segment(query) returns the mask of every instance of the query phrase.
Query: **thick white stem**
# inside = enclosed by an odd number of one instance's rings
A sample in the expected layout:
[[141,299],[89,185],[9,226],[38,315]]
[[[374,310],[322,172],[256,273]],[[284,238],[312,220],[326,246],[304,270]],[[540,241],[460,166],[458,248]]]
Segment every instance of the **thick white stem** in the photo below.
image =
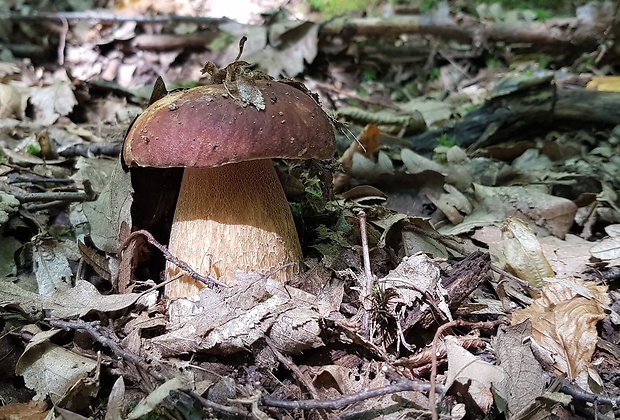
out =
[[[256,160],[226,165],[215,168],[185,168],[174,218],[169,245],[170,252],[200,273],[217,277],[227,284],[234,284],[234,271],[269,273],[292,261],[296,263],[272,276],[282,282],[288,281],[299,269],[302,256],[298,237],[290,210],[279,180],[270,160]],[[181,278],[169,284],[166,289],[166,296],[173,300],[195,294],[203,286],[184,273]],[[183,271],[168,262],[166,268],[166,277],[171,278]]]

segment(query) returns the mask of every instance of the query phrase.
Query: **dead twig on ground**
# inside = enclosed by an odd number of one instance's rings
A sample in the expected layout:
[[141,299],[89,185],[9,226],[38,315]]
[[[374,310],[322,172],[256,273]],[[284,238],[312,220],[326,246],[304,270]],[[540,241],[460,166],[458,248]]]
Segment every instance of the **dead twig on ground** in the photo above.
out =
[[192,390],[190,389],[180,389],[179,391],[184,393],[190,396],[196,400],[205,408],[223,413],[234,416],[248,418],[250,417],[250,413],[244,410],[234,407],[232,407],[213,402],[201,396]]
[[37,203],[58,201],[67,202],[75,202],[94,201],[98,194],[93,190],[89,181],[84,181],[84,191],[75,191],[77,192],[69,191],[48,192],[36,193],[13,194],[14,196],[21,204],[38,202]]
[[64,330],[83,331],[96,341],[112,350],[113,353],[148,373],[154,378],[160,381],[164,381],[172,378],[173,374],[169,373],[165,367],[154,362],[150,365],[143,359],[129,350],[123,348],[115,341],[107,336],[112,334],[111,332],[105,333],[106,328],[98,325],[98,322],[68,321],[52,318],[44,319],[50,326]]
[[439,339],[447,329],[458,326],[463,327],[463,326],[480,329],[493,329],[500,325],[508,323],[506,320],[500,320],[474,323],[461,320],[455,320],[440,326],[435,333],[432,344],[432,351],[430,383],[429,394],[429,403],[431,408],[433,420],[438,420],[439,418],[437,410],[436,395],[436,383],[438,358],[437,356]]
[[[262,398],[262,404],[266,406],[282,408],[291,410],[298,409],[304,410],[319,409],[334,410],[343,408],[348,405],[373,398],[404,391],[409,391],[428,392],[431,385],[427,383],[405,380],[400,382],[382,387],[361,392],[354,394],[345,395],[340,398],[333,400],[306,400],[290,401],[268,398]],[[440,386],[434,391],[444,393],[443,387]]]
[[357,213],[359,219],[363,261],[364,269],[364,280],[361,286],[361,308],[363,312],[361,324],[361,334],[366,338],[370,338],[370,323],[371,297],[372,291],[374,284],[374,277],[371,271],[366,222],[367,222],[366,214],[363,210],[359,210]]
[[81,12],[31,13],[26,15],[19,13],[8,13],[8,19],[12,21],[57,21],[61,19],[65,19],[70,22],[81,21],[86,21],[96,23],[117,23],[132,22],[144,24],[180,23],[180,22],[204,24],[222,24],[232,21],[227,18],[220,18],[193,16],[172,15],[159,15],[155,16],[141,15],[126,15],[101,11],[79,11]]
[[202,283],[210,287],[217,286],[224,288],[228,288],[229,286],[210,276],[204,276],[197,272],[185,262],[179,259],[170,252],[167,247],[161,244],[146,230],[137,230],[139,231],[132,232],[123,242],[119,247],[118,253],[121,254],[124,249],[126,249],[131,242],[137,236],[143,236],[147,242],[159,250],[163,254],[167,261],[169,261],[189,274],[193,278]]

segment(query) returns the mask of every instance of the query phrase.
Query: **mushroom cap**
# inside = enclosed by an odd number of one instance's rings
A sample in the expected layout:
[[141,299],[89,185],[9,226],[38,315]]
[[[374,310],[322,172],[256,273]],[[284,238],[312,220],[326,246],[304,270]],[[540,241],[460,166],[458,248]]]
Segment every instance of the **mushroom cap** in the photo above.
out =
[[171,93],[152,104],[135,120],[126,137],[123,148],[124,162],[130,167],[213,167],[242,161],[271,158],[302,159],[328,159],[334,157],[335,139],[331,121],[319,104],[306,92],[284,83],[268,80],[256,80],[249,85],[250,101],[258,106],[245,103],[237,91],[229,91],[224,84],[208,85]]

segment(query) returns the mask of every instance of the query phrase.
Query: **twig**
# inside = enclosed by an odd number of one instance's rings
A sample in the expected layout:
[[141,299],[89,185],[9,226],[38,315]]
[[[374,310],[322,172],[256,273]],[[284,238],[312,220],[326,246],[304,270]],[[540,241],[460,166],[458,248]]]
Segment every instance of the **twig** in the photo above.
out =
[[69,29],[68,22],[66,18],[61,16],[59,19],[62,25],[62,29],[60,30],[58,47],[58,64],[63,67],[65,60],[65,56],[64,52],[66,45],[66,39]]
[[197,272],[185,262],[179,259],[170,252],[167,247],[161,244],[146,230],[137,230],[139,231],[132,232],[120,246],[119,249],[119,253],[125,249],[136,236],[143,236],[147,242],[159,250],[163,254],[167,261],[169,261],[189,274],[194,279],[208,286],[218,286],[224,288],[231,287],[210,276],[204,276]]
[[78,192],[51,192],[37,193],[15,194],[15,198],[22,204],[26,203],[59,201],[66,202],[75,202],[94,201],[95,196],[82,191]]
[[[377,397],[404,391],[411,391],[426,392],[430,390],[431,384],[419,382],[404,380],[400,382],[382,387],[361,392],[354,394],[345,395],[340,398],[333,400],[306,400],[290,401],[268,398],[262,398],[262,404],[266,406],[282,408],[291,410],[296,409],[306,410],[317,409],[336,410],[351,404]],[[434,391],[444,393],[443,387],[440,386]]]
[[89,323],[78,321],[68,321],[52,318],[45,319],[51,326],[65,330],[76,330],[84,331],[99,343],[111,349],[117,355],[128,361],[152,375],[156,380],[164,381],[174,377],[170,374],[166,373],[164,366],[154,364],[150,365],[137,355],[123,348],[113,340],[103,335],[98,329],[104,327],[96,327],[97,322]]
[[568,381],[566,378],[562,378],[560,387],[559,391],[563,392],[571,396],[576,399],[586,402],[602,405],[611,405],[615,407],[620,406],[620,396],[610,396],[598,394],[587,392]]
[[250,414],[244,410],[234,407],[226,406],[209,400],[201,396],[192,390],[190,389],[183,388],[178,390],[179,391],[185,393],[193,398],[200,403],[203,407],[217,411],[223,413],[234,416],[241,417],[250,417]]
[[316,389],[309,378],[301,371],[297,365],[292,362],[292,360],[281,353],[270,338],[266,336],[265,340],[267,344],[274,354],[279,361],[295,374],[295,375],[306,388],[310,394],[315,400],[319,400],[319,395]]
[[432,344],[431,363],[431,367],[429,397],[429,404],[431,408],[432,420],[438,420],[437,406],[436,401],[436,382],[438,358],[438,345],[439,339],[445,330],[457,326],[466,326],[471,328],[486,329],[491,329],[507,322],[504,320],[500,320],[474,323],[461,320],[455,320],[440,326],[435,333]]
[[232,21],[227,18],[220,18],[173,15],[148,16],[144,15],[124,15],[100,11],[90,11],[88,12],[68,12],[46,13],[33,13],[26,15],[18,13],[9,13],[7,18],[13,21],[29,21],[52,20],[66,19],[68,21],[87,21],[97,23],[111,23],[134,22],[142,24],[155,24],[179,22],[199,23],[210,24],[222,24]]
[[108,143],[79,143],[65,148],[59,151],[58,154],[63,157],[68,158],[80,156],[88,157],[93,155],[98,156],[110,156],[115,157],[119,155],[122,148],[122,142],[112,142]]
[[371,271],[367,232],[367,228],[366,224],[367,220],[366,214],[363,210],[359,210],[357,213],[359,219],[362,248],[363,260],[364,265],[365,281],[362,285],[362,307],[364,311],[362,318],[361,333],[364,337],[369,338],[370,334],[370,312],[367,304],[370,302],[372,290],[374,285],[374,278]]

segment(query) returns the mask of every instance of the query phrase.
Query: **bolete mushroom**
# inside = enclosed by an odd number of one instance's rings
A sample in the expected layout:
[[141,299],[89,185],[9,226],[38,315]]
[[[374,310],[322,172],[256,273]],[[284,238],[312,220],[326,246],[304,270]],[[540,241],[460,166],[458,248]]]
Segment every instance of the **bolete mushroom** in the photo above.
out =
[[[334,134],[330,119],[310,93],[299,85],[271,80],[242,78],[240,83],[233,83],[229,80],[168,94],[148,107],[134,122],[126,137],[123,149],[123,160],[128,167],[185,167],[176,206],[169,242],[169,251],[200,273],[217,277],[229,284],[234,284],[234,271],[270,273],[290,263],[294,263],[272,275],[278,280],[286,283],[300,268],[302,257],[300,244],[290,208],[271,159],[275,158],[296,159],[332,159],[335,145]],[[189,296],[203,286],[174,265],[167,263],[166,278],[181,274],[180,278],[167,286],[166,295],[172,299]]]

